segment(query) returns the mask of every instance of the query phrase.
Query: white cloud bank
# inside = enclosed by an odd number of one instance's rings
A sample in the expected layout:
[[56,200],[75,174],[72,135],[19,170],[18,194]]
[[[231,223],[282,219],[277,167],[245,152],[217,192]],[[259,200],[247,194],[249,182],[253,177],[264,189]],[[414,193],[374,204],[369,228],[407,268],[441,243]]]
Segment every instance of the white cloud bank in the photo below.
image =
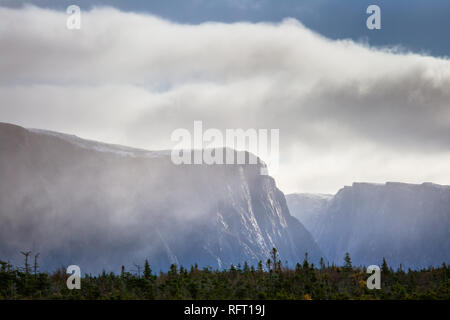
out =
[[312,32],[295,20],[286,20],[279,24],[224,23],[207,23],[199,25],[185,25],[172,23],[154,16],[125,13],[109,8],[102,8],[82,13],[82,30],[66,30],[66,13],[30,7],[20,9],[0,8],[0,121],[76,134],[82,137],[152,149],[166,149],[175,145],[170,140],[171,131],[181,127],[192,129],[194,120],[203,120],[204,126],[216,128],[280,128],[280,171],[274,176],[283,192],[335,192],[341,187],[354,181],[389,181],[450,183],[450,60],[378,50],[349,41],[332,41]]

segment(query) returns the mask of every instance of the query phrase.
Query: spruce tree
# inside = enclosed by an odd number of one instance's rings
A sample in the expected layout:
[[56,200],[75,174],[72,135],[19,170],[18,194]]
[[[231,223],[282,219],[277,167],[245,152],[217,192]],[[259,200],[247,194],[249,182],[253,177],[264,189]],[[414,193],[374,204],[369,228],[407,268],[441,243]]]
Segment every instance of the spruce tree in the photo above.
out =
[[345,263],[344,266],[344,270],[348,272],[351,271],[352,271],[352,262],[350,256],[350,255],[347,251],[344,258]]
[[152,276],[152,271],[149,264],[148,260],[146,258],[144,266],[144,271],[143,276],[144,274],[144,279],[151,280]]
[[325,269],[325,265],[323,257],[321,257],[320,262],[320,267],[323,271]]
[[271,268],[271,263],[272,263],[270,258],[269,258],[266,263],[267,268],[269,272],[272,271]]
[[278,255],[277,250],[276,248],[273,248],[271,253],[273,264],[273,268],[276,272],[277,266],[277,253]]
[[383,274],[388,274],[389,272],[389,268],[386,261],[384,257],[383,258],[382,266],[381,270]]
[[308,270],[309,268],[308,255],[307,251],[305,254],[305,258],[303,262],[303,269]]
[[261,260],[259,260],[257,268],[258,272],[262,273],[264,271],[263,268],[263,264]]

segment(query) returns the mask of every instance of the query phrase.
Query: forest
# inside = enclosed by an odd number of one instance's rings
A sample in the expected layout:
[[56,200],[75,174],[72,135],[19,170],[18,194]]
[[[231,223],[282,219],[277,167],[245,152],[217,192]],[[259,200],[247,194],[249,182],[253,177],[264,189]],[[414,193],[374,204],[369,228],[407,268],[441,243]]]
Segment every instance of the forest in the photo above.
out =
[[291,267],[278,260],[277,249],[271,251],[271,258],[254,266],[247,263],[232,265],[227,269],[215,270],[209,267],[199,268],[196,264],[187,268],[172,264],[167,272],[153,273],[150,262],[145,260],[142,267],[136,265],[137,269],[127,270],[123,265],[120,274],[104,271],[98,275],[84,274],[81,279],[81,289],[68,290],[66,283],[69,276],[63,267],[51,273],[40,272],[37,259],[30,265],[27,254],[24,266],[14,266],[7,262],[0,260],[0,299],[12,300],[33,299],[122,300],[160,299],[169,300],[175,299],[230,300],[242,299],[261,300],[273,299],[292,300],[321,300],[325,299],[348,300],[369,300],[450,299],[450,267],[444,263],[439,267],[430,267],[419,270],[403,270],[402,266],[392,269],[384,258],[381,264],[381,289],[368,289],[366,283],[369,276],[364,266],[358,267],[353,266],[350,255],[346,253],[341,266],[325,264],[323,258],[318,266],[309,262],[307,253],[304,260]]

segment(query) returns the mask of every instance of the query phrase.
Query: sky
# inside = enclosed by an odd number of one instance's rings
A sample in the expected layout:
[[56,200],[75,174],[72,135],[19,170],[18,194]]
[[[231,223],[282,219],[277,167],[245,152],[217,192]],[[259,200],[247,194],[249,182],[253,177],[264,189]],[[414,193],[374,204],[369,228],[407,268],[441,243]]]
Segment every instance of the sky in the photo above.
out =
[[[170,135],[177,128],[193,129],[193,120],[202,120],[205,128],[260,128],[280,130],[280,167],[273,175],[282,192],[336,193],[342,186],[361,181],[372,182],[398,181],[414,183],[431,182],[450,185],[450,50],[450,1],[287,1],[251,0],[203,1],[34,1],[32,6],[25,6],[19,1],[0,0],[0,121],[31,127],[66,132],[85,138],[149,149],[167,149],[173,146]],[[80,30],[67,30],[65,9],[68,4],[79,4],[82,10]],[[368,30],[365,25],[368,4],[377,4],[381,7],[382,30]]]

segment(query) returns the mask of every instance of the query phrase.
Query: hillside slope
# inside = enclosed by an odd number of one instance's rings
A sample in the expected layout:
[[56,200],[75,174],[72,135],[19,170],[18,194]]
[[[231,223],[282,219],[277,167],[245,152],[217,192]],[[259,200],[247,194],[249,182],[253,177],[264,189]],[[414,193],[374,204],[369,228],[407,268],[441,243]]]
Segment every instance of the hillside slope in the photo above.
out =
[[73,136],[38,130],[29,130],[11,124],[0,124],[0,258],[22,264],[21,250],[40,252],[41,267],[46,270],[69,264],[79,265],[83,272],[94,272],[102,269],[119,271],[122,264],[131,269],[132,263],[141,263],[148,258],[154,270],[165,269],[172,263],[188,266],[192,264],[221,268],[246,261],[253,264],[267,259],[273,246],[279,250],[282,261],[296,262],[303,259],[305,252],[309,252],[311,259],[317,261],[322,254],[309,232],[289,213],[283,193],[277,188],[272,177],[259,175],[260,165],[173,165],[168,152],[154,152],[84,140]]

